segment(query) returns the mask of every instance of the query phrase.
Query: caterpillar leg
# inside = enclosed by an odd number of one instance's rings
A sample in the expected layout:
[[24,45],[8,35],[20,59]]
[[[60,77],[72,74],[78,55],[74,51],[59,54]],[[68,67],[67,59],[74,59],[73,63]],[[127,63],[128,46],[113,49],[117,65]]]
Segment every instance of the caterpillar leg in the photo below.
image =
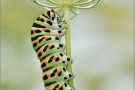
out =
[[71,60],[71,64],[74,63],[74,59],[72,57]]

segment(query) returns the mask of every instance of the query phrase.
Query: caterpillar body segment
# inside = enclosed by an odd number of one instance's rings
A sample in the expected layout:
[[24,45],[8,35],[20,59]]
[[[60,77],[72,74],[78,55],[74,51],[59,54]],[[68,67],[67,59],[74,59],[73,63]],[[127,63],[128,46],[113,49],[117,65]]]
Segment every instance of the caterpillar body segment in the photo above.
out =
[[61,82],[54,82],[46,84],[45,83],[45,87],[46,89],[44,90],[75,90],[75,89],[70,87],[67,82],[63,81],[59,81]]
[[66,22],[62,19],[58,13],[52,10],[51,10],[41,15],[35,20],[31,29],[31,39],[33,47],[37,54],[37,56],[40,61],[40,66],[43,72],[43,81],[45,85],[45,90],[74,90],[74,89],[70,87],[67,83],[68,80],[75,77],[74,76],[74,75],[67,70],[66,67],[68,63],[72,63],[73,62],[71,58],[65,55],[65,46],[64,44],[59,41],[61,41],[61,37],[64,36],[65,32],[67,28],[66,26]]
[[63,44],[64,43],[59,43],[53,42],[55,43],[46,44],[41,46],[40,49],[36,50],[37,52],[37,54],[40,60],[43,56],[50,54],[51,53],[59,52],[60,51],[64,51],[65,47]]
[[[59,29],[62,30],[63,28],[65,28],[65,25],[62,22],[61,25],[59,25],[57,23],[56,24],[51,22],[50,20],[47,19],[45,22],[41,22],[41,21],[35,21],[35,23],[33,24],[33,27],[39,27],[39,28],[42,27],[42,28],[46,28],[47,27],[48,29],[53,29],[56,30]],[[46,26],[46,27],[43,26]],[[63,25],[62,24],[63,24]],[[62,25],[62,26],[61,26]]]
[[[31,30],[31,37],[34,38],[35,36],[44,35],[52,36],[53,34],[53,36],[62,37],[65,33],[66,29],[62,30],[55,29],[51,28],[52,29],[44,28],[40,28],[32,27]],[[63,26],[62,25],[62,27],[63,27]]]
[[72,78],[73,78],[73,74],[67,71],[65,66],[56,66],[58,67],[53,67],[46,71],[47,70],[44,71],[43,69],[43,79],[45,83],[53,82],[58,81],[67,81]]
[[[55,42],[60,42],[61,38],[53,36],[41,36],[32,42],[33,44],[34,49],[36,50],[44,44],[47,44]],[[38,44],[38,45],[37,46],[37,44]]]
[[[43,57],[45,58],[41,59],[40,65],[41,63],[41,68],[44,69],[49,68],[55,66],[67,66],[68,63],[72,63],[73,62],[72,59],[71,59],[67,56],[66,56],[64,52],[58,52],[54,53],[50,55],[47,57]],[[49,64],[48,65],[48,63],[49,63]]]

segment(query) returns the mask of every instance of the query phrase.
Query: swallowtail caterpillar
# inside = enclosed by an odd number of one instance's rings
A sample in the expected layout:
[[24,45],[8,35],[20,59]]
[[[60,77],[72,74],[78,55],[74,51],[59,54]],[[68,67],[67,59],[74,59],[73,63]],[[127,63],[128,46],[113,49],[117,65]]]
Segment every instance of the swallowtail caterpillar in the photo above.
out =
[[40,60],[41,68],[43,72],[43,80],[45,88],[45,90],[75,90],[75,89],[69,86],[67,82],[69,79],[74,78],[74,74],[69,72],[66,68],[66,67],[68,63],[72,63],[73,61],[72,59],[65,55],[65,46],[64,44],[59,41],[61,41],[61,37],[64,36],[65,32],[67,28],[66,25],[66,21],[64,21],[58,13],[53,10],[50,10],[41,15],[35,20],[31,29],[31,39],[33,46],[33,47],[36,52],[38,59]]

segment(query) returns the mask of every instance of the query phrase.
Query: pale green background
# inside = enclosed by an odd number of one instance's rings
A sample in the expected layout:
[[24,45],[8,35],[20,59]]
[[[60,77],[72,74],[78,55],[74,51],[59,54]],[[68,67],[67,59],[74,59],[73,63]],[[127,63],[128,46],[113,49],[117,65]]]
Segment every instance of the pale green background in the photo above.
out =
[[[76,77],[74,80],[75,86],[80,90],[134,90],[134,4],[134,0],[105,0],[101,5],[94,9],[84,10],[79,13],[75,18],[71,20],[71,42],[72,56],[74,59],[73,69],[76,73]],[[33,50],[30,39],[30,29],[33,22],[39,15],[45,12],[43,8],[35,4],[29,0],[1,0],[1,90],[44,90],[43,82],[41,78],[42,72],[40,68],[39,61],[36,57],[35,51]]]

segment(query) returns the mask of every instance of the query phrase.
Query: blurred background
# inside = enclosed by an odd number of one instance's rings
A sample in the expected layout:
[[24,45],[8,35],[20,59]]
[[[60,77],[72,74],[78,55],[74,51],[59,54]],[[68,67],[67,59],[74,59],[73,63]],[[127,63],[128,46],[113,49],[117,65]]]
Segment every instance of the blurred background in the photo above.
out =
[[[74,83],[75,87],[79,90],[134,90],[134,0],[104,0],[102,4],[94,9],[84,10],[79,13],[75,18],[71,20],[71,41],[72,57],[74,58],[73,69],[76,73],[76,78],[74,79]],[[35,4],[29,0],[1,0],[1,90],[44,90],[43,82],[41,78],[42,74],[39,61],[36,56],[36,54],[32,47],[30,39],[30,32],[31,26],[36,18],[41,14],[45,12],[45,9]]]

